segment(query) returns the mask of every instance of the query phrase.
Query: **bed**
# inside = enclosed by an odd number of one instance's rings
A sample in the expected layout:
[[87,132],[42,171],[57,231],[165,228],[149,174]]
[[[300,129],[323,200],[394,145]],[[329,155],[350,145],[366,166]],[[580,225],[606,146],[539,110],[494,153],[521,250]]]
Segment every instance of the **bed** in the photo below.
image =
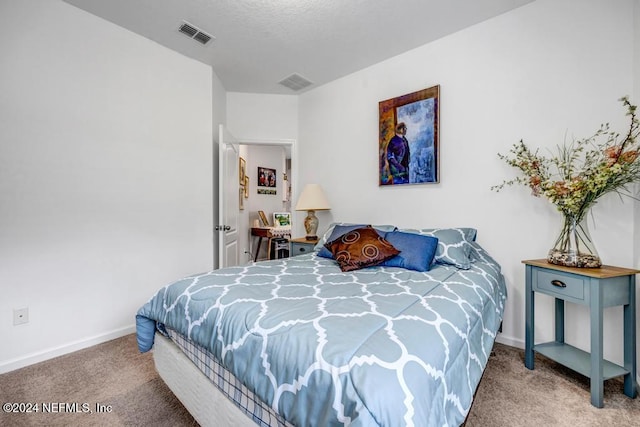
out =
[[194,274],[162,288],[136,313],[139,351],[153,350],[159,374],[201,425],[325,426],[454,426],[464,423],[502,321],[506,291],[499,264],[476,242],[476,229],[468,228],[398,230],[395,226],[367,226],[360,224],[332,224],[311,254]]

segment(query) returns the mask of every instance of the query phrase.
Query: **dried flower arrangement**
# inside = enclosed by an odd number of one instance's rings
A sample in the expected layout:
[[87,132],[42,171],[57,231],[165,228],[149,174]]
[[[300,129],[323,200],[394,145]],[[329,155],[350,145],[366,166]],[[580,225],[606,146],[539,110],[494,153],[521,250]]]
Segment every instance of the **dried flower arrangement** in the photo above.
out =
[[509,155],[497,154],[507,164],[520,170],[522,175],[492,187],[491,190],[500,191],[506,186],[517,184],[528,186],[536,197],[544,196],[564,215],[565,223],[563,230],[548,257],[550,263],[581,267],[599,267],[601,264],[593,245],[583,222],[587,213],[600,197],[611,192],[635,198],[629,185],[640,181],[640,148],[637,139],[640,129],[640,123],[636,115],[636,106],[631,104],[627,96],[620,99],[627,110],[626,115],[630,117],[629,129],[624,137],[611,130],[608,123],[601,125],[600,129],[590,137],[573,141],[558,147],[557,155],[546,157],[532,150],[522,141],[513,145]]

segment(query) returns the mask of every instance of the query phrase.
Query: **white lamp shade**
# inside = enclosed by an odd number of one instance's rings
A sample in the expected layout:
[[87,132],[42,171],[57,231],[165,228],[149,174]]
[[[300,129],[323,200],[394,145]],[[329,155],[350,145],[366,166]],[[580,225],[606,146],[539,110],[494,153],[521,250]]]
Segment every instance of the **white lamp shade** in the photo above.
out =
[[329,210],[330,206],[324,193],[324,192],[319,184],[307,184],[300,195],[295,209],[299,211],[302,210]]

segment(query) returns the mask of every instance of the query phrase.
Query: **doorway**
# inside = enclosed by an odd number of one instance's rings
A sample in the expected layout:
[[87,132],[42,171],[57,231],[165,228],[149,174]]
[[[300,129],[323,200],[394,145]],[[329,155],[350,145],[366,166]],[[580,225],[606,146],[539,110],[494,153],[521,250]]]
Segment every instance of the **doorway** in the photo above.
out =
[[[258,218],[258,210],[264,211],[268,218],[272,218],[273,212],[292,212],[293,226],[295,228],[295,220],[292,209],[291,199],[295,192],[295,182],[298,176],[295,140],[237,140],[239,156],[243,158],[245,163],[245,172],[249,182],[246,186],[246,196],[241,201],[235,223],[237,227],[237,265],[246,265],[254,259],[257,242],[251,236],[251,229],[254,220]],[[276,170],[276,183],[275,194],[258,194],[258,167],[266,167]],[[237,186],[239,191],[226,191],[222,193],[216,190],[218,186],[214,185],[215,198],[214,215],[219,217],[219,207],[222,200],[218,198],[240,197],[240,191],[245,191],[237,179],[224,185]],[[220,235],[218,231],[214,231],[214,251],[218,252]],[[220,268],[218,253],[214,253],[214,268]],[[213,218],[215,224],[220,224],[220,218]],[[234,169],[239,170],[238,163]]]

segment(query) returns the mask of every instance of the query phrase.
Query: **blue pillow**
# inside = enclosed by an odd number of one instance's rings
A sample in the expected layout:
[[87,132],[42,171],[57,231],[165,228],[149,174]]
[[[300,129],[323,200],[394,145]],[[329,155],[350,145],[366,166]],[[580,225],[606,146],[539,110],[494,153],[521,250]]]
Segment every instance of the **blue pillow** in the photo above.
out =
[[[327,238],[326,234],[322,237],[327,239],[324,243],[320,242],[316,247],[320,246],[317,255],[323,257],[333,259],[334,257],[330,250],[323,245],[328,244],[338,239],[341,236],[349,232],[361,228],[368,226],[365,224],[337,224],[334,225],[330,235]],[[373,227],[381,237],[385,238],[385,232],[387,231],[387,227],[396,227],[390,226],[373,226]]]
[[422,272],[429,271],[433,261],[438,245],[438,238],[435,237],[397,231],[386,233],[385,239],[401,252],[396,256],[385,261],[380,265],[392,267],[399,267]]
[[419,233],[421,235],[430,236],[438,238],[438,249],[436,250],[435,261],[437,263],[453,265],[461,269],[469,269],[472,262],[470,258],[471,246],[471,242],[475,241],[477,234],[477,229],[461,227],[459,228],[438,228],[414,230],[404,229],[399,231]]

